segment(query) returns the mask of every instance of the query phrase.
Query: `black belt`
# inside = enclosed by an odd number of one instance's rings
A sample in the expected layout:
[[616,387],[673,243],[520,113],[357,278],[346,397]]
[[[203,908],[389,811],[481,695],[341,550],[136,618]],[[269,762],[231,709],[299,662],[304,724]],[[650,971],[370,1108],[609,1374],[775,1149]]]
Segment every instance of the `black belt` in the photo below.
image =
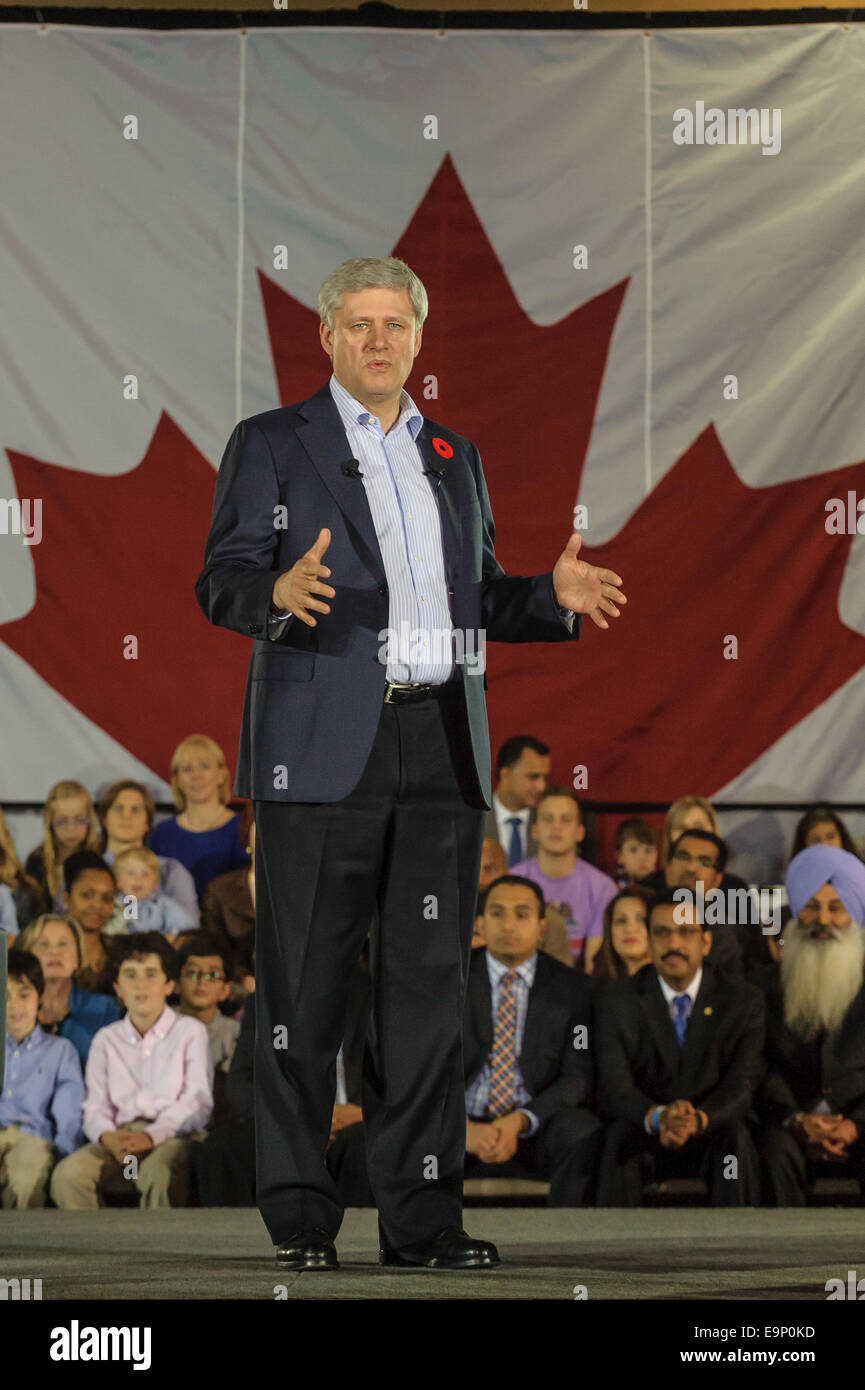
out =
[[460,683],[459,680],[452,680],[441,684],[399,683],[388,683],[385,688],[384,697],[384,703],[400,704],[417,702],[429,699],[435,699],[439,700],[453,694]]

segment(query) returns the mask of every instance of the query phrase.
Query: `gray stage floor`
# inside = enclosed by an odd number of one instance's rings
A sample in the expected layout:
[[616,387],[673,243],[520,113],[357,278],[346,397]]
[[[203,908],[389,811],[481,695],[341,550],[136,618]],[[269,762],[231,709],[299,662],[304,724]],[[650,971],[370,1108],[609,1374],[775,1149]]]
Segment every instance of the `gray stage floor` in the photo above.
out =
[[267,1234],[256,1210],[194,1209],[149,1212],[132,1209],[103,1209],[92,1214],[51,1210],[0,1212],[1,1276],[42,1278],[42,1299],[273,1299],[275,1285],[283,1285],[288,1299],[573,1299],[575,1286],[584,1285],[589,1299],[637,1299],[826,1300],[825,1282],[857,1269],[865,1277],[865,1210],[826,1208],[726,1212],[697,1208],[621,1210],[472,1209],[465,1212],[465,1226],[472,1234],[495,1241],[504,1263],[495,1270],[468,1273],[384,1271],[377,1265],[377,1214],[364,1210],[348,1211],[337,1244],[342,1267],[339,1272],[290,1274],[277,1271]]

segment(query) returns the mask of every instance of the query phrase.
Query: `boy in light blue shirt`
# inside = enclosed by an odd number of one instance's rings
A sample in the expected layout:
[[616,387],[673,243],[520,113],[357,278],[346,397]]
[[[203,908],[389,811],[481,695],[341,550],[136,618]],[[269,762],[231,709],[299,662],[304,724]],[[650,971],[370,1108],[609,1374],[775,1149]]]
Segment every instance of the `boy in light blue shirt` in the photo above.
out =
[[38,1024],[38,1011],[45,983],[40,963],[33,953],[11,948],[8,955],[5,1083],[0,1098],[0,1197],[4,1209],[44,1206],[48,1179],[56,1161],[74,1151],[82,1141],[83,1078],[77,1051],[67,1039],[45,1033]]

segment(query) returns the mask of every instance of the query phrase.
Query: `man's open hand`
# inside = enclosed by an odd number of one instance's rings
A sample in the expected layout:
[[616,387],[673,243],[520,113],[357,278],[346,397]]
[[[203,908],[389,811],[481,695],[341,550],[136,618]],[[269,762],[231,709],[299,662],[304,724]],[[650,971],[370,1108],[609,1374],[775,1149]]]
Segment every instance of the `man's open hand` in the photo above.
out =
[[317,625],[316,619],[309,614],[309,609],[329,614],[330,607],[313,596],[319,594],[330,598],[335,597],[335,590],[330,586],[321,582],[322,578],[330,577],[331,570],[320,562],[330,543],[332,533],[326,528],[322,528],[314,544],[289,570],[278,577],[272,592],[272,602],[275,609],[281,612],[286,610],[310,626]]
[[627,603],[626,598],[618,587],[624,580],[612,570],[598,568],[577,558],[582,544],[582,536],[577,532],[573,532],[553,571],[553,584],[557,601],[560,606],[591,617],[597,626],[605,629],[610,626],[603,614],[620,616],[616,603]]

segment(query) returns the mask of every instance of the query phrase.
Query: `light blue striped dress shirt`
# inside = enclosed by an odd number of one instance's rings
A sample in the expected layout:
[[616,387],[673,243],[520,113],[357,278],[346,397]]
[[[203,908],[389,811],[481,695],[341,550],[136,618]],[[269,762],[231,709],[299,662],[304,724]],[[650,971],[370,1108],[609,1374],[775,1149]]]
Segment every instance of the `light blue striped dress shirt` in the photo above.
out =
[[[531,1097],[522,1077],[519,1066],[530,992],[534,982],[537,960],[536,954],[516,968],[518,978],[514,986],[516,1013],[514,1046],[515,1050],[514,1077],[516,1108],[527,1114],[531,1122],[530,1129],[521,1133],[520,1138],[534,1134],[539,1126],[538,1118],[527,1107]],[[489,1098],[491,1075],[489,1056],[481,1071],[466,1092],[466,1116],[482,1117],[486,1115]],[[510,968],[494,959],[488,950],[484,950],[491,989],[492,1018],[494,1024],[499,1005],[503,978]]]
[[[384,566],[389,595],[386,676],[387,682],[441,684],[451,678],[455,670],[454,637],[444,565],[444,547],[438,503],[430,479],[424,475],[425,462],[415,441],[424,419],[406,390],[401,392],[399,417],[386,435],[377,419],[331,375],[329,386],[347,435],[348,443],[363,475],[358,482],[366,492]],[[270,615],[270,624],[281,624],[284,615]]]

